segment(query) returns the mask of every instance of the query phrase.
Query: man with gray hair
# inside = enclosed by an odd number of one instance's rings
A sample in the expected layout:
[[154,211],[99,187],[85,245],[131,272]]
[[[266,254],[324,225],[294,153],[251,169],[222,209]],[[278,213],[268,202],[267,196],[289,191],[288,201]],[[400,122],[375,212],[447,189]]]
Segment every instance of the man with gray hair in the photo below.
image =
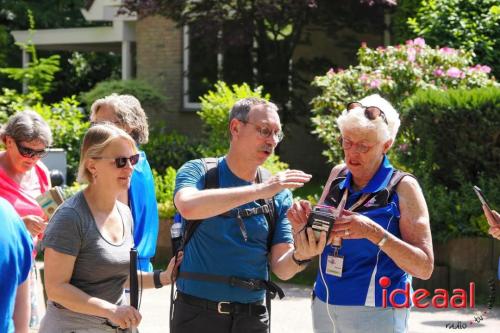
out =
[[174,305],[172,331],[176,333],[191,332],[267,332],[269,328],[268,310],[264,304],[265,292],[283,294],[281,290],[269,280],[269,267],[280,279],[287,280],[303,269],[308,258],[327,242],[324,234],[321,243],[316,244],[313,236],[310,243],[301,242],[296,249],[291,229],[286,213],[292,202],[291,189],[299,187],[310,180],[311,176],[299,170],[287,170],[268,177],[261,166],[271,155],[283,136],[278,110],[275,104],[259,98],[245,98],[235,103],[229,117],[230,148],[226,156],[217,158],[192,160],[184,164],[178,171],[174,196],[175,205],[184,219],[185,229],[183,244],[184,258],[177,277],[177,295]]

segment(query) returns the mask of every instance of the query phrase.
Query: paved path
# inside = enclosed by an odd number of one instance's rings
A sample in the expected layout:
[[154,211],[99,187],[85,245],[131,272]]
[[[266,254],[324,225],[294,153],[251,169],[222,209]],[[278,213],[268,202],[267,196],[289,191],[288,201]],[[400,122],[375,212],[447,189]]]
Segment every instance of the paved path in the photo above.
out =
[[[474,318],[474,312],[484,308],[480,307],[474,311],[466,310],[444,310],[430,309],[422,310],[418,309],[412,310],[409,325],[409,333],[428,333],[453,332],[457,329],[446,329],[446,323],[455,324],[459,321],[467,325],[467,329],[462,329],[458,331],[485,333],[500,333],[500,308],[494,308],[492,312],[487,314],[479,324],[469,325]],[[272,310],[272,333],[308,333],[312,332],[310,304],[310,297],[311,289],[287,284],[281,284],[287,296],[282,300],[273,301]],[[168,311],[170,292],[169,286],[158,290],[145,290],[143,296],[141,310],[144,319],[139,327],[140,333],[168,333]]]

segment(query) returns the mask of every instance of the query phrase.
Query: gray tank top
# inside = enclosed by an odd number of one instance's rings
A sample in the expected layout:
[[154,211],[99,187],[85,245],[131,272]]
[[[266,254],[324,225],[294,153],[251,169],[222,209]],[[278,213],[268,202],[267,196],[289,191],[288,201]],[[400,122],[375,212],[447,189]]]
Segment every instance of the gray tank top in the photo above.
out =
[[97,227],[82,191],[80,191],[62,204],[51,219],[45,233],[43,241],[43,248],[48,247],[58,252],[76,257],[73,274],[69,283],[91,296],[99,298],[115,304],[120,304],[123,293],[123,286],[129,274],[129,252],[133,245],[132,227],[133,223],[131,212],[127,206],[118,201],[118,211],[121,216],[124,228],[124,234],[123,241],[119,244],[112,244],[103,237]]

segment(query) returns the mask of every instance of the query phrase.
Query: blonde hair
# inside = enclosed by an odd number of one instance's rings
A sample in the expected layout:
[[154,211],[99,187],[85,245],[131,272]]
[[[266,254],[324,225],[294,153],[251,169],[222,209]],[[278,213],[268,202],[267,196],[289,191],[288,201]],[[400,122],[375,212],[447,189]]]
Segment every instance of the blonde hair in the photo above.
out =
[[92,105],[90,119],[94,119],[99,110],[99,108],[105,105],[111,107],[119,121],[121,127],[130,129],[130,134],[137,144],[144,144],[148,142],[149,133],[147,116],[141,105],[140,101],[135,97],[131,95],[120,95],[113,93],[113,94],[97,100]]
[[89,128],[84,137],[81,147],[77,181],[81,183],[90,183],[92,179],[92,175],[86,166],[86,161],[89,159],[100,156],[110,143],[116,139],[121,138],[127,140],[131,145],[135,151],[137,150],[134,141],[131,136],[121,129],[110,123],[104,122],[105,123],[100,123]]
[[377,94],[374,94],[359,100],[359,103],[366,107],[375,106],[384,112],[387,123],[387,125],[382,117],[378,117],[374,120],[371,120],[365,117],[363,108],[356,108],[350,111],[344,110],[341,115],[337,119],[337,124],[341,132],[349,128],[358,128],[370,130],[376,130],[378,140],[385,142],[391,139],[394,142],[400,126],[399,114],[389,102]]

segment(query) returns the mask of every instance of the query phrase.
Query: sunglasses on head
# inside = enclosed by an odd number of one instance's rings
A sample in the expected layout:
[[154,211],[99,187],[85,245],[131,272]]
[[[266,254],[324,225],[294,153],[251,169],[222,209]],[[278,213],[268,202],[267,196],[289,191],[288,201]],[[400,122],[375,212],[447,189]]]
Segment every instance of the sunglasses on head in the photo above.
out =
[[349,111],[356,108],[360,107],[360,108],[364,109],[364,114],[366,118],[370,120],[374,120],[378,117],[381,117],[386,124],[388,125],[388,121],[387,120],[384,112],[379,108],[375,106],[370,106],[366,107],[364,106],[359,102],[351,102],[347,104],[346,110]]
[[136,154],[129,157],[119,157],[115,158],[99,157],[94,157],[93,159],[98,159],[114,160],[116,168],[122,168],[126,166],[127,165],[127,161],[130,161],[130,164],[133,166],[137,164],[139,160],[140,156],[139,154]]
[[16,141],[14,140],[15,143],[20,155],[26,158],[33,158],[37,157],[38,158],[42,158],[48,154],[48,149],[46,148],[40,150],[36,150],[22,145]]

